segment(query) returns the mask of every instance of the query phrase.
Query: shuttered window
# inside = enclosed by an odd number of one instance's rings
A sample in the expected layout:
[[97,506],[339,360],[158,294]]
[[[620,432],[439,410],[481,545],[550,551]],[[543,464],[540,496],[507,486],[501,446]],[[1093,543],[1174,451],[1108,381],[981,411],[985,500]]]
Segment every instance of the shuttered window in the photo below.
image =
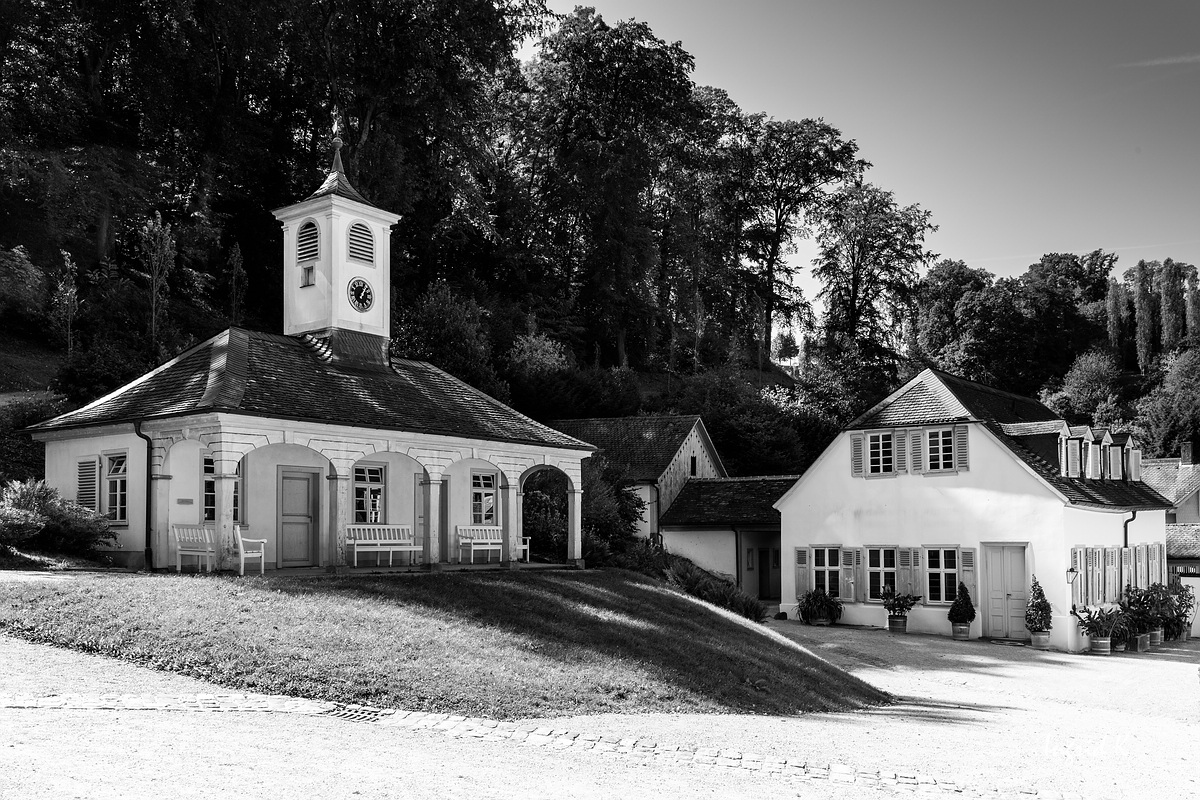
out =
[[355,223],[350,226],[348,233],[348,253],[350,258],[373,264],[374,260],[373,238],[370,230],[364,223]]
[[867,599],[873,601],[880,601],[882,597],[882,592],[885,587],[896,589],[897,548],[881,548],[867,548]]
[[931,471],[944,471],[954,469],[954,444],[953,429],[930,430],[927,435],[927,452],[928,456],[926,470]]
[[840,580],[841,557],[839,548],[828,548],[818,547],[813,550],[813,589],[823,589],[830,597],[840,597]]
[[99,511],[99,470],[98,461],[94,456],[77,462],[77,478],[76,503],[93,511]]
[[873,433],[868,436],[868,473],[873,475],[880,474],[889,474],[895,472],[893,445],[893,434],[889,433]]
[[956,598],[958,579],[958,552],[956,548],[930,548],[926,554],[926,592],[925,599],[927,603],[950,603]]
[[315,222],[309,221],[300,226],[297,236],[297,263],[308,261],[315,260],[319,257],[319,230]]
[[105,456],[105,479],[106,495],[105,512],[108,518],[115,522],[128,522],[128,503],[127,460],[126,455],[122,453]]

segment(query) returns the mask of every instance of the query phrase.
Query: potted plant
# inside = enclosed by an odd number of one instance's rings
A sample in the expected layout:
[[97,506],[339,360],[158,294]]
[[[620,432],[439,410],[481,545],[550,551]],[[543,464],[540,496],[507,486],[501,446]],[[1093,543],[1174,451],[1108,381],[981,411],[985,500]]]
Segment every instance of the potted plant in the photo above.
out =
[[1162,645],[1164,639],[1164,630],[1168,620],[1173,618],[1175,614],[1173,599],[1167,587],[1160,583],[1154,583],[1145,590],[1145,597],[1152,622],[1152,626],[1150,630],[1150,646]]
[[1178,576],[1174,576],[1171,589],[1174,599],[1174,606],[1179,628],[1178,637],[1185,642],[1189,640],[1196,601],[1193,589],[1190,585],[1184,585]]
[[1050,650],[1050,631],[1052,627],[1052,608],[1035,576],[1033,576],[1025,617],[1025,626],[1031,634],[1033,648],[1041,650]]
[[1145,590],[1127,585],[1120,601],[1120,607],[1124,615],[1128,628],[1128,640],[1130,649],[1136,652],[1147,652],[1150,647],[1150,632],[1154,625],[1154,619],[1151,613]]
[[843,605],[839,599],[830,596],[822,589],[818,588],[806,592],[798,601],[798,613],[800,617],[806,624],[819,625],[828,625],[840,619],[843,612]]
[[1080,628],[1089,637],[1091,653],[1110,655],[1112,647],[1111,642],[1112,633],[1117,626],[1122,624],[1122,611],[1118,606],[1109,608],[1088,606],[1082,608],[1072,605],[1071,614],[1078,619]]
[[907,615],[912,608],[921,600],[921,596],[917,596],[910,594],[897,594],[893,586],[884,586],[881,595],[882,602],[888,613],[888,631],[894,633],[906,633]]
[[976,611],[973,605],[967,588],[964,583],[960,582],[958,588],[957,595],[948,612],[948,618],[952,625],[952,638],[964,640],[969,639],[970,625],[976,617]]
[[1118,612],[1117,618],[1114,622],[1110,631],[1110,639],[1112,651],[1123,652],[1126,650],[1128,642],[1132,635],[1132,628],[1128,616],[1122,612]]

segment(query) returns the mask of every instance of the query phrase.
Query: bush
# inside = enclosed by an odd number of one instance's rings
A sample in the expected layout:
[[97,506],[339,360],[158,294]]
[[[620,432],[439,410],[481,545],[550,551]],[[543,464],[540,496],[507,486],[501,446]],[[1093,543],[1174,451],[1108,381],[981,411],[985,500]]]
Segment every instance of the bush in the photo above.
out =
[[1045,632],[1052,629],[1052,608],[1035,576],[1033,576],[1025,617],[1025,627],[1031,632]]
[[26,539],[26,546],[37,551],[84,555],[91,554],[102,546],[115,544],[117,537],[110,529],[108,520],[102,515],[59,497],[58,492],[41,481],[10,481],[0,495],[0,508],[27,512],[46,520],[39,531]]
[[0,551],[5,551],[16,545],[20,544],[38,533],[45,525],[48,519],[35,512],[24,509],[0,506]]
[[970,624],[976,617],[976,610],[972,603],[968,590],[964,583],[960,581],[957,595],[948,612],[948,618],[951,623],[958,624]]
[[800,619],[810,625],[813,619],[822,617],[826,618],[832,623],[837,621],[843,614],[843,605],[839,599],[831,597],[820,587],[806,592],[799,600],[797,609]]

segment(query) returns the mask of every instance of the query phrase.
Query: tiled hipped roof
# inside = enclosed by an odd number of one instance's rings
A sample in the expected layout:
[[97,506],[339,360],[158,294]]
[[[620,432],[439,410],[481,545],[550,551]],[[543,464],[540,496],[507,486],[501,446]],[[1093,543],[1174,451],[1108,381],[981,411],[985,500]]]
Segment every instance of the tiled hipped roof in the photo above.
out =
[[780,525],[780,513],[773,505],[794,485],[799,475],[732,478],[690,478],[661,519],[661,527],[707,526]]
[[657,481],[663,474],[692,430],[702,419],[697,415],[675,416],[644,415],[629,417],[569,419],[549,421],[550,426],[570,436],[593,444],[611,464],[623,467],[626,471],[626,479],[633,481]]
[[1162,458],[1158,459],[1142,459],[1142,477],[1145,482],[1173,503],[1177,504],[1200,489],[1200,465],[1182,464],[1180,458]]
[[1166,525],[1166,538],[1167,558],[1172,559],[1193,559],[1200,558],[1200,524],[1192,524],[1172,523]]
[[428,363],[396,359],[389,365],[337,361],[326,347],[313,340],[230,328],[121,389],[83,408],[33,426],[31,430],[58,430],[206,412],[222,412],[352,426],[590,450],[588,445],[530,419]]
[[1074,505],[1099,507],[1153,509],[1169,508],[1172,504],[1143,481],[1071,478],[1061,476],[1057,461],[1057,441],[1050,441],[1065,424],[1055,413],[1037,400],[1002,391],[937,370],[926,369],[902,388],[855,420],[847,429],[856,430],[955,423],[981,423],[1017,457]]

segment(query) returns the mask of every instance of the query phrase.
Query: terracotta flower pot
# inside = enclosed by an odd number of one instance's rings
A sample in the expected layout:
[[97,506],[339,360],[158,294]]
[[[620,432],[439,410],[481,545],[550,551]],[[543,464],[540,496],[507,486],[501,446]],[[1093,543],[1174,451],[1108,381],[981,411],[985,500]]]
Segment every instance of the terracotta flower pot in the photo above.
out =
[[903,615],[888,615],[888,631],[892,633],[906,633],[907,617]]
[[952,638],[958,640],[969,640],[970,636],[970,623],[952,623]]
[[1107,655],[1111,654],[1111,637],[1092,637],[1090,640],[1090,648],[1092,653]]
[[1050,631],[1033,631],[1031,634],[1031,644],[1034,649],[1048,651],[1050,648]]

